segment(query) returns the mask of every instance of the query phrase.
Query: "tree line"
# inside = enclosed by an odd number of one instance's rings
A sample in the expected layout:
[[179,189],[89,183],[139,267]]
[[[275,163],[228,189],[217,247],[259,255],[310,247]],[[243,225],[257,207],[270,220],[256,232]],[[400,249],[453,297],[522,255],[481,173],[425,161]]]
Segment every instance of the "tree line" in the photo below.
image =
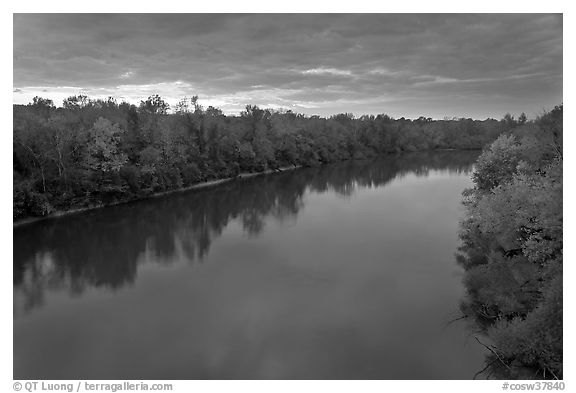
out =
[[477,161],[473,175],[474,187],[464,192],[464,203],[467,211],[466,218],[461,224],[461,248],[457,258],[466,271],[464,280],[468,294],[461,308],[465,315],[473,317],[489,340],[490,354],[487,358],[485,372],[487,377],[529,379],[563,379],[562,280],[563,240],[562,189],[562,166],[563,106],[559,105],[533,122],[517,127],[503,134],[484,150]]
[[207,180],[234,177],[243,172],[259,172],[289,166],[311,166],[344,160],[370,158],[381,154],[438,149],[478,149],[497,138],[500,134],[520,125],[530,123],[523,114],[517,119],[508,114],[501,120],[488,119],[481,121],[469,119],[435,120],[423,117],[413,120],[403,118],[395,119],[386,115],[355,117],[347,112],[329,117],[307,116],[287,110],[269,110],[250,105],[238,116],[225,115],[221,110],[213,107],[204,108],[199,104],[197,96],[182,100],[172,108],[158,95],[150,97],[137,106],[111,98],[94,100],[82,95],[66,98],[60,108],[50,100],[36,96],[29,105],[13,105],[13,220],[50,215],[57,211],[105,205],[142,197],[159,192],[183,188]]

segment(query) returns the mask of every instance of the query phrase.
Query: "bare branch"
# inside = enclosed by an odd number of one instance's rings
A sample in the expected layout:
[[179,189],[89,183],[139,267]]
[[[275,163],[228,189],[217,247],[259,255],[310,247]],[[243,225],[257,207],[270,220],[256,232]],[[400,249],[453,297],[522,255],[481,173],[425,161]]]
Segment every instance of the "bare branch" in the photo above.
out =
[[509,370],[511,370],[510,366],[505,363],[501,358],[496,351],[480,341],[477,336],[474,336],[477,342],[483,346],[495,355],[500,362]]

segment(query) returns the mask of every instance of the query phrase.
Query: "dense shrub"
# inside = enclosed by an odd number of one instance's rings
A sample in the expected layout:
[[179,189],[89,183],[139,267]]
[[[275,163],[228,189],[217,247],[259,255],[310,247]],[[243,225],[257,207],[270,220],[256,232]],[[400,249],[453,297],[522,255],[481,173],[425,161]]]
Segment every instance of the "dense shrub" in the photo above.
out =
[[477,163],[473,178],[475,187],[464,192],[464,202],[467,212],[466,218],[461,224],[461,248],[457,259],[466,270],[464,282],[467,289],[467,296],[462,306],[464,312],[475,317],[492,343],[493,354],[487,360],[491,375],[503,378],[562,378],[562,261],[563,257],[562,198],[562,105],[527,126],[523,125],[500,137],[484,150]]

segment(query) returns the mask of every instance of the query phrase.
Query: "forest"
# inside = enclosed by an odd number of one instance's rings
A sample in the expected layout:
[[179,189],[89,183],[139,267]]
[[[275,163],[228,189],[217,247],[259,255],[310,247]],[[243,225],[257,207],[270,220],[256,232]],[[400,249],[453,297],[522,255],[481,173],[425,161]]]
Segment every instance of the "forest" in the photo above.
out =
[[490,351],[483,374],[486,378],[495,377],[501,379],[563,379],[562,285],[563,233],[562,166],[563,106],[559,105],[532,122],[519,126],[499,136],[493,143],[486,147],[476,163],[473,175],[474,187],[463,193],[466,217],[461,224],[461,245],[457,259],[466,271],[464,281],[468,295],[461,308],[465,316],[473,318],[489,342],[478,341]]
[[13,105],[13,219],[17,221],[28,218],[48,216],[57,212],[102,206],[145,197],[157,193],[185,188],[202,182],[286,167],[311,166],[351,159],[365,159],[384,154],[441,149],[479,149],[502,134],[520,126],[532,124],[523,113],[517,118],[508,114],[502,120],[488,119],[482,121],[463,118],[436,120],[422,116],[414,120],[383,115],[355,117],[344,112],[327,118],[298,114],[288,110],[269,110],[250,105],[238,116],[226,115],[215,107],[202,108],[197,97],[183,99],[171,108],[159,95],[151,96],[137,106],[110,98],[105,100],[79,95],[66,98],[60,108],[50,100],[36,96],[29,105]]

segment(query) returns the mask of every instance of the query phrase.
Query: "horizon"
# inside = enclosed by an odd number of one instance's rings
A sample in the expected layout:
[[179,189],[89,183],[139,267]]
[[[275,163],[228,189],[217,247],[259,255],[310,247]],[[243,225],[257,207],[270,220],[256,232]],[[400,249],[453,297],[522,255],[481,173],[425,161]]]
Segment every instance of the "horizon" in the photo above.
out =
[[[352,114],[354,119],[359,119],[365,116],[387,116],[394,120],[399,120],[403,119],[408,120],[415,121],[421,118],[429,118],[435,121],[456,121],[460,120],[487,121],[491,120],[498,121],[502,120],[508,114],[517,119],[522,114],[526,115],[528,121],[536,120],[540,115],[548,112],[552,109],[544,108],[541,113],[534,117],[527,116],[525,112],[517,113],[508,113],[504,114],[498,118],[492,117],[488,117],[483,119],[470,117],[453,117],[445,116],[441,118],[436,118],[429,116],[423,115],[416,117],[408,117],[404,116],[396,117],[392,116],[387,113],[359,114],[342,112],[323,115],[308,114],[296,111],[289,108],[273,108],[257,106],[259,109],[268,110],[272,113],[285,113],[289,112],[309,118],[316,116],[326,119],[342,114],[347,115]],[[145,97],[137,102],[119,101],[113,97],[99,98],[93,98],[86,96],[91,101],[113,99],[117,105],[127,104],[139,107],[146,99],[152,97]],[[224,112],[220,107],[212,107],[221,111],[226,117],[239,117],[242,111],[231,113]],[[28,106],[33,105],[32,99],[27,103],[13,103],[13,106]],[[170,103],[166,114],[171,115],[176,114],[173,110],[174,105]],[[63,105],[64,100],[59,106],[55,101],[53,104],[56,109],[66,109]],[[180,100],[190,100],[190,97],[184,97]],[[209,107],[200,105],[204,111]],[[39,96],[34,96],[44,99],[50,98]],[[553,107],[563,105],[562,102]],[[198,98],[200,104],[202,100]],[[68,99],[74,96],[69,96]]]

